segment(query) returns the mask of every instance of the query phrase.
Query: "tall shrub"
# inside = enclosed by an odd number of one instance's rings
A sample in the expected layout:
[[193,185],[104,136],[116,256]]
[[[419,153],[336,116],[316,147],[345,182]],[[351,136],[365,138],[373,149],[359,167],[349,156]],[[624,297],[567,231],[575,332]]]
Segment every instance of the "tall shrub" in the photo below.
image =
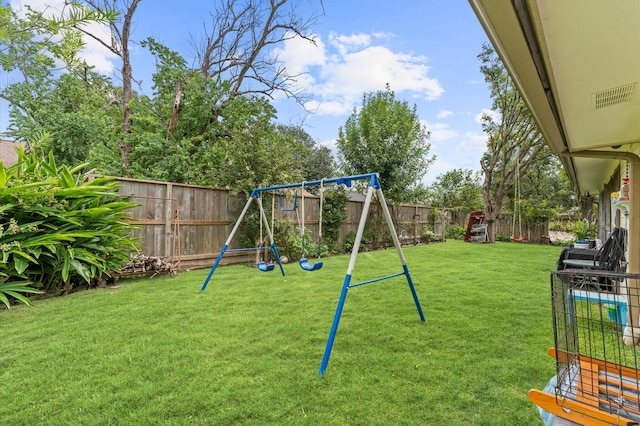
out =
[[89,173],[82,173],[86,163],[73,167],[57,166],[51,153],[46,161],[39,160],[33,152],[28,155],[20,147],[18,163],[8,168],[0,163],[0,248],[2,252],[2,262],[0,266],[0,300],[8,307],[11,297],[28,304],[25,294],[42,291],[55,293],[68,290],[83,282],[91,285],[93,279],[102,275],[110,276],[130,260],[130,253],[137,250],[134,242],[130,237],[132,225],[126,220],[130,219],[127,211],[136,205],[117,194],[117,182],[112,178],[90,178]]
[[324,195],[322,219],[323,236],[326,242],[332,249],[339,244],[339,236],[342,225],[346,222],[347,216],[347,212],[346,208],[348,201],[345,189],[338,186],[335,190],[327,191]]

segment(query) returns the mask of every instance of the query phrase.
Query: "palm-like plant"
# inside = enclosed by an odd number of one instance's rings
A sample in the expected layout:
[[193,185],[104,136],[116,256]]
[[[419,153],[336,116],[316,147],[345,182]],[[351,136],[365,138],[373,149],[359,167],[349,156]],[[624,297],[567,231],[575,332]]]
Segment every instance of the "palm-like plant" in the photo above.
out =
[[6,169],[0,162],[0,247],[2,258],[0,266],[0,301],[8,306],[10,297],[22,302],[28,302],[25,293],[52,292],[70,288],[83,281],[89,284],[99,275],[111,275],[130,259],[129,253],[137,249],[131,237],[131,226],[128,211],[136,205],[117,194],[117,182],[112,178],[94,177],[82,172],[86,164],[73,167],[57,166],[54,157],[50,154],[47,161],[41,161],[32,153],[28,155],[20,147],[18,163]]

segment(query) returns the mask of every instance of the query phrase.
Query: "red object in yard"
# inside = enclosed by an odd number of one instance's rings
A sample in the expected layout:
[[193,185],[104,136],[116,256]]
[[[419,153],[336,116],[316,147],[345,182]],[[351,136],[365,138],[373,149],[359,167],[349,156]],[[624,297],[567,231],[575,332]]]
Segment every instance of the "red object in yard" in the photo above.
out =
[[467,230],[466,231],[464,241],[467,242],[473,242],[472,235],[472,230],[475,225],[479,225],[484,224],[485,214],[481,211],[475,211],[470,213]]

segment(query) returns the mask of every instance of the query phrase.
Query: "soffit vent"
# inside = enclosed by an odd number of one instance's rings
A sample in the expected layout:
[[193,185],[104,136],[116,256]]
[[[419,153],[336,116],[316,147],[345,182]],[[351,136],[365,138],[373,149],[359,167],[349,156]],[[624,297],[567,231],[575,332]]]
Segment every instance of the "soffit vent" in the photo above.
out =
[[592,105],[594,110],[596,110],[624,103],[629,102],[635,94],[637,86],[637,82],[598,92],[592,94]]

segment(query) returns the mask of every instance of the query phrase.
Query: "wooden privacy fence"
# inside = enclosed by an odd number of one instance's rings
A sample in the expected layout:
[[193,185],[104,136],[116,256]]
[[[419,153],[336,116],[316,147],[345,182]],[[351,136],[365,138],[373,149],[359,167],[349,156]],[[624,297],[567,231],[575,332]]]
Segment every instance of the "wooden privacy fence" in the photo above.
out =
[[[234,195],[227,191],[192,185],[123,178],[119,178],[121,195],[129,196],[139,206],[130,212],[138,227],[133,234],[140,242],[141,251],[146,255],[165,258],[174,263],[176,270],[211,266],[225,242],[246,201],[245,195]],[[398,226],[398,233],[403,243],[412,244],[420,242],[424,225],[431,223],[429,216],[433,208],[417,205],[401,205],[390,209]],[[378,247],[390,241],[379,205],[372,204],[367,221],[366,238],[369,245]],[[273,205],[269,196],[264,198],[264,209],[270,223],[272,211],[275,219],[287,221],[299,228],[301,222],[300,196],[298,199],[298,209],[290,212],[281,210],[279,197],[275,194]],[[317,242],[319,219],[319,197],[305,192],[304,226],[310,231],[312,241]],[[347,217],[339,232],[339,243],[344,242],[347,234],[356,232],[364,204],[364,196],[361,201],[357,199],[349,201],[346,207]],[[254,253],[232,252],[224,255],[222,264],[241,263],[253,260]],[[443,236],[446,220],[443,216],[436,221],[436,233]],[[292,208],[294,199],[290,195],[283,198],[283,208]],[[231,249],[243,246],[237,237],[230,245]]]
[[498,219],[495,224],[496,228],[496,236],[513,236],[517,238],[522,237],[528,242],[539,244],[546,244],[549,242],[548,237],[548,220],[545,218],[539,218],[535,223],[525,222],[522,223],[522,235],[520,235],[519,223],[516,220],[515,229],[515,235],[513,229],[513,217],[510,215],[501,215],[501,218]]
[[[132,210],[131,215],[139,227],[134,233],[134,237],[139,239],[142,252],[146,255],[166,258],[176,263],[175,269],[182,269],[209,264],[221,248],[230,232],[234,218],[239,215],[243,202],[237,197],[231,196],[228,191],[219,191],[204,187],[152,181],[119,178],[120,187],[119,194],[131,197],[131,201],[138,203],[139,207]],[[226,262],[232,263],[235,253],[230,253]]]
[[[119,193],[130,197],[139,206],[130,212],[139,227],[133,234],[139,239],[141,250],[145,255],[161,257],[173,262],[175,270],[188,269],[211,266],[217,257],[246,201],[245,195],[234,195],[227,191],[192,185],[123,178],[119,178],[120,187]],[[428,224],[435,235],[444,236],[445,227],[452,222],[466,227],[468,215],[447,211],[443,213],[428,206],[404,204],[390,208],[402,244],[414,244],[425,242],[423,228]],[[370,248],[380,247],[391,243],[379,204],[372,204],[365,229],[365,241]],[[275,220],[288,221],[298,228],[301,223],[301,197],[298,198],[298,209],[289,212],[281,209],[279,197],[275,194],[273,198],[264,197],[264,209],[270,223],[272,213]],[[353,199],[346,205],[347,217],[339,232],[339,242],[343,244],[346,236],[357,231],[364,203],[364,197],[351,193]],[[319,197],[305,192],[304,226],[309,230],[312,242],[317,242],[319,219]],[[546,243],[548,225],[545,221],[535,225],[523,224],[523,236],[531,243]],[[255,253],[239,252],[225,253],[222,263],[227,264],[247,262],[254,260]],[[512,217],[504,215],[496,223],[496,235],[510,236],[512,232]],[[293,196],[283,197],[283,205],[285,209],[293,207]],[[244,247],[237,237],[231,244],[230,248]]]

